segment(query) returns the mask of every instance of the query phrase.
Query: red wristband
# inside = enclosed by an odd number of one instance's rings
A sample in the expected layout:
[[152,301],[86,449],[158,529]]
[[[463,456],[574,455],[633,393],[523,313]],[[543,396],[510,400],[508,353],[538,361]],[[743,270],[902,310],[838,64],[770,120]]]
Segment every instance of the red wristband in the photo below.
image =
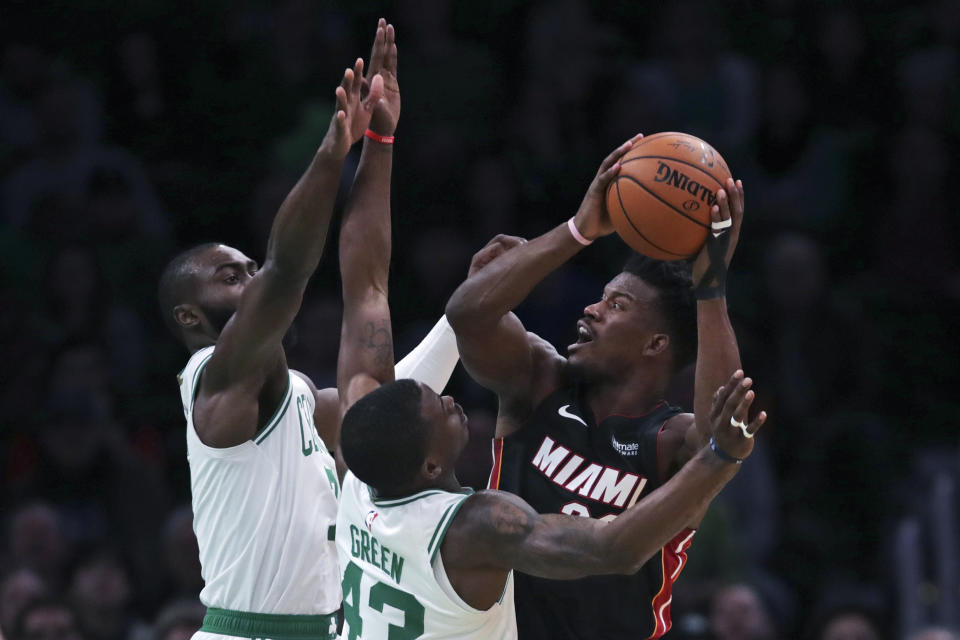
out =
[[377,142],[384,144],[394,144],[395,138],[394,136],[386,136],[380,135],[368,128],[365,132],[365,136]]

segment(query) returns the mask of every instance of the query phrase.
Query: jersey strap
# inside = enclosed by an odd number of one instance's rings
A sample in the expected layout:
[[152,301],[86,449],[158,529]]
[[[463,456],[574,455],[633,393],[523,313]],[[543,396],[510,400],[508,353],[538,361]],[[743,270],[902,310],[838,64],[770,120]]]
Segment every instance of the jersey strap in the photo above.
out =
[[295,615],[250,613],[210,607],[207,611],[200,630],[216,634],[248,638],[261,638],[273,640],[334,640],[337,636],[336,631],[337,627],[336,614],[318,615]]
[[502,437],[492,439],[492,463],[490,475],[488,481],[488,489],[499,490],[500,486],[500,476],[501,476],[504,441]]

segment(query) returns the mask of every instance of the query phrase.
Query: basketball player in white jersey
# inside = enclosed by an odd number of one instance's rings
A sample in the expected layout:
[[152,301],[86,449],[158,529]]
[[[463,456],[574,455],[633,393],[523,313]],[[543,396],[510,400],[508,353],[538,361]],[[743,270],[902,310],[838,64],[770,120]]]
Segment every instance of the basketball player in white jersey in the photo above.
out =
[[[165,319],[193,354],[179,378],[186,421],[194,516],[205,585],[199,597],[209,610],[198,636],[284,639],[334,638],[341,590],[333,539],[339,483],[333,452],[338,441],[339,401],[335,388],[318,392],[309,378],[288,369],[281,341],[300,306],[305,287],[320,259],[345,156],[353,144],[366,134],[367,138],[345,215],[349,218],[365,207],[389,205],[390,146],[384,143],[392,135],[399,113],[394,29],[380,20],[367,77],[362,78],[363,60],[347,71],[337,92],[337,111],[313,162],[281,206],[271,231],[262,269],[237,249],[218,244],[199,245],[170,262],[160,281],[160,300]],[[398,368],[441,389],[457,360],[448,326],[443,321]]]

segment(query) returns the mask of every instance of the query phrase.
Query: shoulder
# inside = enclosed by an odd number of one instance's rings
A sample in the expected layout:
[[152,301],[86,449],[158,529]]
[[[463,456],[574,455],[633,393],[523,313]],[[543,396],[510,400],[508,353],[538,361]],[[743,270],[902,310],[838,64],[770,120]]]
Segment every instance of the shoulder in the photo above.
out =
[[466,541],[473,543],[493,542],[499,539],[523,537],[532,529],[539,515],[530,505],[516,495],[507,492],[492,490],[483,490],[473,494],[464,501],[450,529],[448,537],[453,533],[454,539],[461,537]]
[[665,421],[657,436],[657,461],[658,471],[661,481],[665,481],[675,473],[690,456],[690,451],[692,444],[689,438],[696,433],[694,414],[690,413],[678,413]]
[[527,332],[527,340],[530,350],[531,356],[535,370],[539,373],[553,373],[559,376],[563,372],[567,363],[567,359],[560,355],[555,346],[535,333]]
[[301,372],[290,368],[289,372],[304,382],[308,387],[316,399],[318,391],[315,385],[310,378]]
[[[501,397],[503,404],[500,414],[511,421],[521,422],[526,420],[540,404],[552,393],[564,385],[566,381],[567,359],[561,355],[551,343],[534,333],[526,332],[532,366],[530,384],[523,392],[522,396]],[[515,424],[510,433],[520,425]]]

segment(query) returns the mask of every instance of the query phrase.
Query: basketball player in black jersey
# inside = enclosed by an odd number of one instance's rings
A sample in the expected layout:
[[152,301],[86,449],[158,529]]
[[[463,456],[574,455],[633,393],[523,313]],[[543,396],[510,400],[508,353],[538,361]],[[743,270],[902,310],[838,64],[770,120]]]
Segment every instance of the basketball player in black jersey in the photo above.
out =
[[[738,348],[727,314],[724,293],[726,271],[738,238],[743,212],[743,185],[729,179],[711,212],[713,231],[689,271],[686,263],[653,261],[638,256],[607,284],[600,300],[586,307],[578,324],[578,338],[564,359],[552,345],[527,331],[512,312],[541,280],[592,241],[615,231],[605,211],[604,192],[620,168],[619,160],[640,137],[623,144],[603,161],[574,218],[531,241],[498,235],[483,251],[509,249],[470,277],[455,291],[446,309],[466,369],[475,380],[498,395],[499,409],[490,487],[514,492],[541,513],[562,513],[609,521],[666,482],[710,438],[709,413],[714,391],[741,369]],[[702,511],[664,539],[671,540],[634,575],[593,577],[564,583],[520,574],[515,583],[520,638],[658,638],[670,628],[671,587],[683,567],[693,533],[703,515]],[[684,413],[662,400],[669,381],[696,355],[694,414]]]

